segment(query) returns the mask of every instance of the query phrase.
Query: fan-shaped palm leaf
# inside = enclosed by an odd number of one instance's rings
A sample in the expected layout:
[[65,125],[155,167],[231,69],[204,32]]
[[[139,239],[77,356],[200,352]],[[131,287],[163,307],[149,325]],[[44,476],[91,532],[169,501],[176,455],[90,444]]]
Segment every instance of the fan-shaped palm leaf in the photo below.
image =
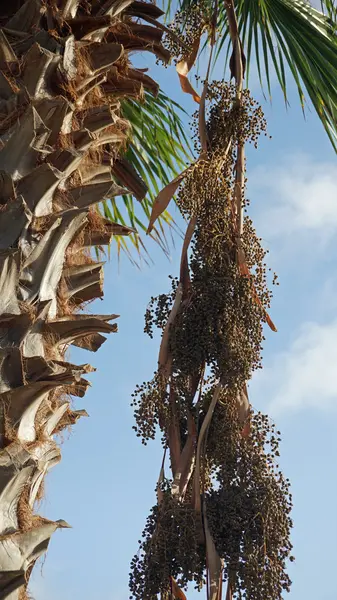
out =
[[[146,184],[149,190],[144,200],[140,203],[130,195],[123,196],[123,204],[114,198],[104,201],[102,208],[105,217],[109,219],[134,228],[138,232],[126,237],[114,236],[118,246],[118,250],[123,249],[131,259],[130,242],[139,254],[147,254],[145,245],[141,234],[147,230],[153,202],[160,188],[167,184],[176,174],[182,170],[189,159],[189,141],[184,132],[181,119],[184,111],[179,105],[160,91],[157,96],[145,91],[143,101],[133,100],[127,100],[123,102],[122,109],[123,116],[131,123],[130,142],[125,156]],[[175,225],[172,217],[167,210],[161,217],[158,223],[157,229],[153,231],[152,236],[160,245],[164,251],[168,251],[165,229],[165,225]]]
[[[296,83],[302,107],[305,107],[305,90],[309,97],[335,149],[337,149],[337,55],[336,16],[335,2],[331,0],[322,1],[322,9],[326,14],[316,9],[306,0],[235,0],[236,9],[241,37],[247,57],[247,80],[249,76],[249,67],[254,56],[261,84],[265,75],[269,96],[271,96],[271,66],[274,69],[286,102],[288,96],[287,89],[286,64]],[[224,0],[220,0],[218,25],[220,33],[218,39],[217,58],[223,49],[228,59],[230,43]],[[195,0],[180,0],[180,8],[186,9],[194,4]],[[166,6],[169,11],[171,3],[167,0]],[[211,5],[213,0],[205,0]]]

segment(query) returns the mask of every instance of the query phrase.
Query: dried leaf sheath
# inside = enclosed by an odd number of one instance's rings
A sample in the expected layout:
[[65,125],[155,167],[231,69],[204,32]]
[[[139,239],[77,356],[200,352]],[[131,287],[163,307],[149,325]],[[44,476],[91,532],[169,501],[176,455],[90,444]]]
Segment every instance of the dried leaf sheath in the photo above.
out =
[[[119,155],[125,148],[129,131],[128,123],[121,117],[120,100],[140,96],[143,84],[153,88],[154,82],[129,67],[129,51],[148,49],[165,60],[168,54],[161,44],[162,29],[142,25],[124,12],[153,6],[136,2],[100,1],[85,3],[76,1],[18,0],[1,2],[0,73],[0,349],[0,598],[14,600],[23,600],[32,568],[37,558],[46,551],[51,535],[56,529],[68,526],[65,521],[50,521],[35,514],[34,509],[46,473],[60,461],[60,451],[54,435],[75,424],[87,411],[71,409],[69,395],[83,397],[89,384],[84,375],[93,369],[88,365],[73,365],[64,359],[65,351],[71,343],[95,352],[105,340],[104,334],[117,331],[116,315],[91,315],[81,312],[85,303],[103,295],[102,263],[94,262],[89,249],[94,245],[107,245],[113,235],[128,235],[133,229],[102,219],[94,206],[101,201],[132,191],[143,198],[144,186],[139,177]],[[128,182],[122,188],[113,181],[116,171],[121,183]]]

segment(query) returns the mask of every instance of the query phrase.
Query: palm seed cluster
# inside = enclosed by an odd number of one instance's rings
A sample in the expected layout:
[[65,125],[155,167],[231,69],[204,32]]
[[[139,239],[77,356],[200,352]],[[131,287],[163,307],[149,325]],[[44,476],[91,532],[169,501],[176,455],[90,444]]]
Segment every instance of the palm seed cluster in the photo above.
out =
[[[253,372],[261,366],[263,328],[272,295],[267,287],[265,252],[248,216],[244,215],[242,231],[238,231],[234,200],[237,147],[251,141],[256,147],[259,134],[266,133],[266,123],[262,112],[246,90],[238,104],[235,87],[216,81],[208,89],[207,148],[187,171],[177,199],[179,209],[188,221],[195,223],[189,259],[189,269],[179,283],[183,288],[182,301],[169,330],[167,361],[165,367],[161,364],[152,381],[138,386],[133,397],[137,433],[144,443],[153,438],[159,425],[164,445],[170,449],[172,480],[166,480],[159,504],[153,508],[140,543],[140,553],[133,559],[130,578],[131,597],[137,600],[152,600],[168,592],[170,577],[174,577],[182,588],[192,581],[200,587],[209,567],[206,563],[206,533],[200,536],[200,528],[205,528],[196,494],[200,495],[217,553],[224,562],[223,579],[228,581],[235,600],[280,600],[284,590],[289,590],[290,582],[285,570],[292,548],[289,537],[291,528],[289,483],[284,478],[277,465],[279,434],[264,415],[247,410],[243,419],[239,411],[238,400]],[[151,336],[153,323],[163,331],[179,287],[174,280],[171,293],[152,299],[147,311],[145,329]],[[205,435],[203,425],[210,412],[220,381],[220,391]],[[196,151],[200,149],[195,115]],[[243,188],[241,202],[245,214],[247,207]],[[177,495],[177,479],[186,482]],[[195,439],[188,424],[193,419]],[[186,458],[192,439],[192,453]]]
[[209,4],[204,0],[198,0],[186,9],[182,9],[176,12],[172,21],[168,26],[168,30],[163,37],[163,44],[175,61],[187,56],[195,44],[197,44],[204,29],[210,26],[212,15]]
[[152,297],[145,313],[145,323],[144,332],[148,334],[150,338],[153,338],[153,328],[154,324],[158,329],[164,330],[166,324],[172,304],[173,304],[178,284],[178,279],[171,276],[170,275],[172,291],[168,294],[162,294],[157,297]]
[[[197,216],[197,221],[190,260],[191,278],[191,288],[188,301],[180,312],[172,329],[170,341],[174,370],[184,375],[197,372],[204,363],[210,366],[214,375],[222,380],[229,388],[240,387],[249,379],[253,370],[260,367],[261,347],[263,336],[262,327],[265,311],[269,306],[271,296],[266,284],[265,253],[249,218],[245,216],[241,241],[247,264],[251,272],[251,278],[243,277],[237,266],[237,234],[233,221],[233,208],[232,201],[234,181],[235,146],[238,141],[242,144],[249,140],[256,144],[258,135],[267,128],[262,111],[245,90],[240,107],[236,104],[235,87],[215,81],[209,88],[209,102],[208,137],[209,148],[207,160],[198,161],[188,172],[178,198],[178,204],[181,211],[187,218]],[[257,303],[253,288],[260,299]]]
[[[207,160],[200,160],[189,169],[178,197],[178,206],[187,219],[197,215],[197,221],[190,260],[191,286],[171,329],[169,345],[172,358],[172,377],[182,396],[182,401],[188,397],[190,405],[193,400],[188,389],[189,377],[197,374],[207,364],[213,375],[219,378],[231,389],[239,389],[251,377],[252,371],[261,366],[261,345],[263,338],[262,322],[271,296],[266,284],[265,253],[248,217],[244,219],[242,244],[251,273],[251,279],[241,276],[236,261],[236,235],[233,225],[231,197],[234,183],[235,142],[239,139],[243,143],[249,139],[256,141],[258,134],[267,127],[260,109],[245,91],[241,109],[235,105],[235,87],[216,82],[210,86],[209,98],[210,102],[208,126],[210,147]],[[136,408],[136,429],[142,436],[147,429],[150,416],[153,425],[150,436],[142,439],[153,438],[160,411],[168,400],[159,376],[148,384],[144,383],[135,390],[134,401]],[[161,329],[166,321],[176,287],[174,279],[170,294],[152,298],[146,313],[145,331],[152,335],[152,324],[157,324]],[[259,304],[252,292],[253,285],[259,299]],[[224,153],[231,140],[231,149]],[[218,131],[218,138],[212,132]]]
[[206,495],[207,513],[211,532],[218,552],[225,562],[224,576],[225,580],[229,579],[236,598],[248,600],[274,599],[281,600],[283,591],[289,591],[291,582],[285,570],[287,559],[293,560],[291,553],[292,546],[289,539],[292,522],[290,516],[292,501],[288,480],[284,479],[278,465],[280,433],[264,414],[256,413],[251,420],[251,432],[248,438],[241,436],[241,427],[234,400],[224,393],[215,409],[209,431],[206,453],[212,462],[212,471],[217,483]]
[[134,408],[136,424],[133,428],[136,432],[136,435],[141,438],[143,444],[145,445],[150,439],[154,440],[156,435],[157,427],[169,421],[169,413],[168,394],[160,376],[155,372],[153,379],[149,382],[144,382],[137,386],[132,396],[132,400],[131,404]]
[[179,581],[181,586],[185,587],[191,581],[195,581],[196,588],[201,588],[204,582],[205,562],[205,555],[203,547],[198,543],[198,523],[194,509],[191,505],[174,500],[167,485],[161,502],[153,507],[147,521],[142,537],[138,554],[134,556],[131,564],[130,583],[131,599],[142,600],[157,600],[157,594],[160,593],[162,598],[169,598],[170,576]]

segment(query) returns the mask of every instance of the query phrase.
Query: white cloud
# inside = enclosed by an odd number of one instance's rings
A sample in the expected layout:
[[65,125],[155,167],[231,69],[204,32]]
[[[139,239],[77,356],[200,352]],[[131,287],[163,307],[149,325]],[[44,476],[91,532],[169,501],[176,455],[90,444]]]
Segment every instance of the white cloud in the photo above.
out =
[[260,399],[265,399],[271,414],[275,415],[276,413],[312,409],[326,410],[337,409],[337,385],[336,381],[337,365],[337,319],[327,324],[309,323],[303,324],[297,336],[287,351],[275,355],[270,365],[257,375],[251,386],[251,397],[253,405],[259,404]]
[[319,238],[328,239],[337,229],[337,165],[333,163],[318,162],[307,156],[295,155],[287,159],[286,163],[278,167],[266,166],[256,168],[249,176],[249,196],[252,200],[252,204],[259,207],[258,222],[263,234],[269,237],[288,236],[295,234],[303,235],[304,232],[316,233]]

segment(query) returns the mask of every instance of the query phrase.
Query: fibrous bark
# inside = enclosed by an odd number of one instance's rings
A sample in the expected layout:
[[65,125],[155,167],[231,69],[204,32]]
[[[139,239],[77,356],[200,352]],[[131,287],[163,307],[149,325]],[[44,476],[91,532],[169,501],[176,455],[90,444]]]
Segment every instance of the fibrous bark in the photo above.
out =
[[132,18],[148,11],[156,19],[162,12],[146,3],[118,0],[83,2],[76,0],[8,0],[0,7],[0,599],[20,600],[25,597],[29,576],[36,560],[46,551],[52,532],[68,525],[62,520],[53,522],[34,514],[34,505],[46,473],[61,460],[55,434],[87,414],[84,410],[72,410],[68,396],[83,396],[89,384],[84,375],[93,370],[89,365],[74,366],[64,358],[70,343],[95,352],[105,340],[104,333],[116,332],[115,315],[91,315],[80,312],[84,303],[102,296],[102,262],[95,262],[90,255],[90,246],[108,244],[114,234],[127,236],[131,229],[101,218],[95,207],[100,201],[132,191],[141,200],[147,190],[138,175],[122,156],[129,133],[128,124],[121,117],[119,98],[141,96],[144,86],[156,94],[157,85],[141,72],[129,67],[128,50],[149,50],[165,60],[169,57],[161,44],[161,29],[132,23]]

